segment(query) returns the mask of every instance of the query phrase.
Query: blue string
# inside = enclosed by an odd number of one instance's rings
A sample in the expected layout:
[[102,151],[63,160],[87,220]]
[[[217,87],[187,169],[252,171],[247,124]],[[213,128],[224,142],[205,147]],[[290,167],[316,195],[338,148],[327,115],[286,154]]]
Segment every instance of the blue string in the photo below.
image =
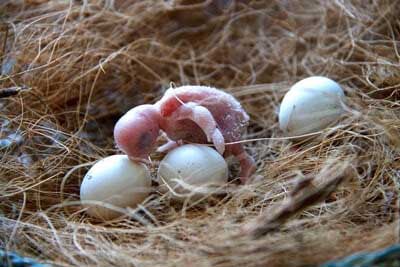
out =
[[[319,267],[359,267],[388,266],[400,266],[400,244],[398,244],[379,251],[367,253],[357,253],[340,260],[336,261],[331,261],[324,264]],[[22,257],[15,253],[7,252],[0,250],[0,267],[50,267],[50,265],[38,263],[34,259]],[[381,264],[383,265],[376,265]]]
[[[367,253],[357,253],[340,260],[336,261],[330,261],[320,266],[323,267],[361,267],[384,266],[400,266],[400,244],[396,244],[396,245],[389,247],[379,251]],[[382,264],[384,265],[377,265]]]
[[38,263],[34,259],[22,257],[15,253],[7,252],[4,251],[0,249],[0,267],[50,267],[50,265]]

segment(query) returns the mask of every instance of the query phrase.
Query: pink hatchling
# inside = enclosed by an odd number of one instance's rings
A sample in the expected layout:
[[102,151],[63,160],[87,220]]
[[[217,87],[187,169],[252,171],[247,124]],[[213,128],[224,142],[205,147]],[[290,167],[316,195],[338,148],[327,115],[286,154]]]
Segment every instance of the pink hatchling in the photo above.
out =
[[148,104],[138,106],[132,109],[119,119],[114,129],[114,135],[117,146],[133,160],[143,161],[147,159],[155,145],[161,129],[167,136],[170,142],[158,148],[158,151],[166,151],[186,142],[202,144],[212,142],[219,153],[227,157],[233,155],[239,160],[241,167],[240,177],[242,182],[246,181],[255,170],[255,164],[253,158],[248,155],[241,144],[233,144],[225,145],[227,143],[239,141],[243,132],[249,121],[249,117],[240,104],[234,97],[220,90],[204,86],[184,86],[168,89],[162,98],[153,105]]

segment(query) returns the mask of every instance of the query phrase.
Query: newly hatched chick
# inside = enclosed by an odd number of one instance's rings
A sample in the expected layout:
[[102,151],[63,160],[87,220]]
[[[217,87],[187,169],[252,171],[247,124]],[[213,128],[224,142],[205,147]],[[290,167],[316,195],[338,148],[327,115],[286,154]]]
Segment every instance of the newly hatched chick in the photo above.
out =
[[171,141],[157,149],[160,151],[167,151],[183,142],[198,143],[203,144],[212,142],[219,153],[226,157],[232,155],[238,159],[241,166],[240,179],[244,183],[255,170],[255,164],[253,158],[248,155],[241,144],[224,145],[227,143],[239,141],[243,132],[249,121],[249,117],[240,104],[234,97],[220,90],[204,86],[184,86],[168,89],[162,98],[153,105],[140,105],[127,112],[117,123],[114,129],[114,136],[117,146],[133,160],[146,160],[155,145],[161,129]]

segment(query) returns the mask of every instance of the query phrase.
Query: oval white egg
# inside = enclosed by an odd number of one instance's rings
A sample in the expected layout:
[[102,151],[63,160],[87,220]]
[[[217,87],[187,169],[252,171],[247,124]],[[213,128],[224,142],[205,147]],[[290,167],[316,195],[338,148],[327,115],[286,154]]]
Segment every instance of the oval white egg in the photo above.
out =
[[337,120],[344,112],[343,106],[345,94],[339,84],[329,78],[318,76],[314,76],[302,80],[293,85],[284,97],[281,104],[279,114],[279,124],[282,131],[288,136],[298,136],[308,134],[322,130]]
[[226,162],[222,156],[215,150],[205,145],[191,144],[187,144],[174,149],[169,152],[160,163],[158,171],[158,178],[160,182],[160,191],[164,192],[171,191],[174,198],[189,197],[195,199],[211,193],[215,189],[227,183],[228,179],[228,167]]
[[[148,168],[143,164],[133,162],[125,155],[112,155],[101,160],[94,165],[92,167],[85,176],[80,188],[80,197],[84,205],[87,209],[87,213],[92,216],[104,220],[109,220],[122,215],[120,212],[104,207],[110,204],[118,208],[126,209],[127,207],[134,208],[144,200],[149,195],[151,184],[151,177]],[[106,205],[97,205],[93,202],[98,202]],[[90,204],[84,204],[85,201]],[[94,203],[89,203],[91,201]]]

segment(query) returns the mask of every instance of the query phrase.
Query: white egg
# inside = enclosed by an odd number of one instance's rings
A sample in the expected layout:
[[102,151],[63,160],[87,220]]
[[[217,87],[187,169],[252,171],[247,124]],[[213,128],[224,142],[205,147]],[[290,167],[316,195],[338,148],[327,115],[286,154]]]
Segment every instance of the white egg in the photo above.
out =
[[[85,176],[80,188],[80,198],[86,208],[87,206],[87,213],[92,216],[104,220],[109,220],[117,217],[123,214],[117,211],[104,207],[110,205],[114,206],[123,210],[128,207],[134,208],[144,200],[149,195],[151,184],[151,177],[148,168],[143,164],[133,162],[125,155],[112,155],[101,160],[94,165],[92,167]],[[101,205],[93,204],[98,201]],[[84,203],[86,200],[87,204]],[[94,203],[89,203],[91,201]]]
[[226,162],[222,156],[215,150],[205,145],[191,144],[187,144],[172,150],[168,153],[160,163],[158,171],[158,178],[160,182],[160,191],[165,192],[173,192],[174,199],[184,198],[189,196],[194,199],[210,194],[223,185],[227,183],[228,179],[228,167]]
[[279,124],[282,131],[289,137],[308,134],[322,130],[336,121],[337,121],[344,111],[343,106],[345,96],[343,91],[339,84],[329,78],[318,76],[314,76],[302,80],[294,84],[283,98],[280,108],[279,115]]

